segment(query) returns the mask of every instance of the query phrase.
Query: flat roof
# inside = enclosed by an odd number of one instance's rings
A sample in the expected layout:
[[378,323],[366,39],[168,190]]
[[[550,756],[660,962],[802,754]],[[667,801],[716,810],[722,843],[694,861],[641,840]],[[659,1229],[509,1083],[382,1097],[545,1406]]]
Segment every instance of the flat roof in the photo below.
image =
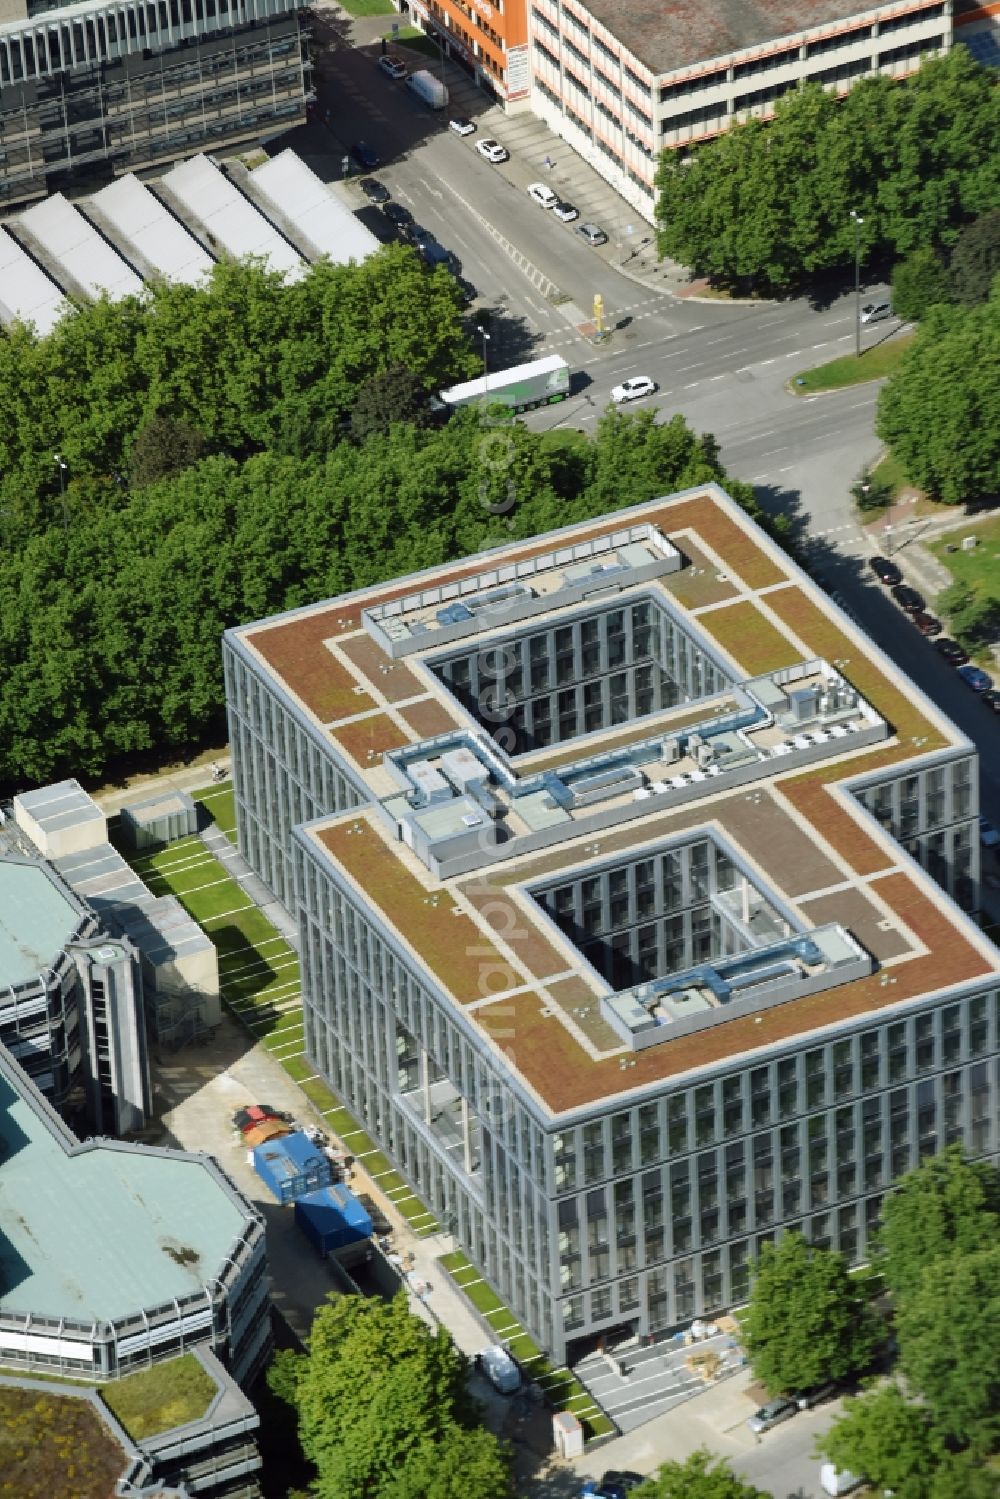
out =
[[147,274],[156,273],[168,281],[195,285],[212,270],[215,261],[144,183],[130,173],[107,185],[88,200],[85,207],[102,221],[102,226],[141,262]]
[[[860,6],[856,0],[716,0],[708,5],[702,0],[586,0],[581,7],[655,75],[666,75],[706,62],[764,46],[769,42],[884,14],[898,12],[899,6]],[[914,0],[908,9],[916,10],[932,4],[936,0]]]
[[285,219],[312,258],[328,257],[334,264],[345,264],[351,261],[361,262],[380,248],[380,242],[355,214],[351,206],[339,198],[335,186],[324,182],[289,148],[253,170],[248,176],[248,190],[259,196],[272,211]]
[[[975,753],[974,747],[747,515],[717,487],[710,486],[624,511],[229,632],[229,636],[346,761],[373,804],[312,823],[301,835],[499,1054],[546,1111],[556,1115],[580,1107],[1000,972],[1000,953],[846,788],[855,780]],[[633,583],[626,569],[594,609],[656,596],[689,637],[722,664],[729,679],[715,695],[528,754],[506,763],[427,664],[442,653],[440,635],[399,660],[375,638],[389,606],[478,577],[615,536],[641,523],[655,528],[687,559],[683,569]],[[874,971],[751,1014],[726,1013],[712,1026],[632,1052],[601,1015],[599,1001],[610,990],[532,897],[530,887],[705,833],[735,853],[758,885],[805,931],[839,925],[872,956]],[[402,841],[407,765],[416,765],[431,803],[441,792],[436,773],[465,793],[477,759],[490,767],[490,794],[506,806],[510,837],[445,874],[436,873],[418,846]],[[559,591],[538,600],[548,610],[515,632],[560,620]],[[814,718],[796,727],[802,694],[816,693]],[[464,639],[466,650],[512,632],[494,628]],[[443,766],[454,746],[473,755]],[[454,819],[435,829],[430,834],[456,832]]]
[[143,281],[118,253],[108,244],[80,211],[59,192],[26,210],[15,223],[30,234],[59,270],[88,297],[96,298],[105,292],[113,302],[130,295],[139,296],[143,289]]
[[19,985],[30,981],[51,964],[79,924],[83,913],[42,863],[0,858],[0,985]]
[[33,790],[19,792],[14,799],[15,809],[22,808],[34,822],[48,832],[58,831],[87,822],[106,824],[105,815],[76,779],[72,778],[55,783],[51,783]]
[[208,157],[200,154],[175,166],[155,183],[156,189],[165,193],[168,201],[175,200],[197,224],[210,246],[237,261],[252,256],[266,259],[269,269],[285,273],[287,280],[298,279],[308,268],[294,248]]
[[5,228],[0,227],[0,321],[7,327],[17,321],[33,325],[40,336],[50,333],[70,305],[55,282],[36,264]]
[[176,1299],[189,1297],[213,1283],[250,1216],[250,1209],[222,1179],[208,1159],[169,1150],[112,1142],[77,1142],[17,1066],[0,1051],[0,1311],[83,1321],[124,1319]]

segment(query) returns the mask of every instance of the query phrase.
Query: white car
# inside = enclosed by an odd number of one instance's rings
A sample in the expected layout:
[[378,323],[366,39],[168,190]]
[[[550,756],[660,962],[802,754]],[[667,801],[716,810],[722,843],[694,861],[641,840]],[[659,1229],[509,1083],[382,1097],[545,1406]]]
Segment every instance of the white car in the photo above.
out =
[[862,308],[859,316],[862,326],[893,317],[892,307],[888,301],[878,303],[867,304]]
[[611,397],[616,404],[620,404],[647,396],[655,392],[657,388],[656,383],[649,377],[642,376],[631,378],[612,388]]
[[509,152],[495,139],[488,138],[476,142],[476,151],[492,164],[499,164],[509,159]]
[[544,209],[553,209],[559,200],[557,196],[546,184],[536,182],[528,185],[527,192],[532,200]]
[[562,222],[567,223],[571,222],[579,217],[579,211],[575,206],[566,201],[560,200],[553,205],[552,211],[554,216]]
[[379,66],[391,79],[400,80],[407,77],[407,68],[400,57],[390,54],[379,57]]
[[476,1355],[474,1362],[477,1369],[487,1377],[497,1391],[504,1394],[513,1393],[521,1387],[521,1375],[517,1364],[507,1351],[499,1345],[492,1345]]
[[476,126],[471,120],[465,117],[455,117],[449,120],[449,129],[461,137],[467,136],[475,132]]

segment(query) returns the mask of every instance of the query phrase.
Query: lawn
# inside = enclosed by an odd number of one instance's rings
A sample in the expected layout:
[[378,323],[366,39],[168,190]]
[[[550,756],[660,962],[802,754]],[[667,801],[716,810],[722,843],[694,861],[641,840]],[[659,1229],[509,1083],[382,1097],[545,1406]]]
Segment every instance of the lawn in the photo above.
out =
[[856,384],[882,379],[893,373],[916,335],[911,334],[903,337],[889,339],[867,350],[858,358],[854,354],[846,355],[811,369],[799,372],[790,382],[789,387],[793,394],[804,395],[840,389]]
[[100,1392],[104,1402],[131,1437],[138,1441],[199,1419],[204,1416],[218,1391],[215,1383],[193,1354],[186,1354],[103,1386]]
[[389,0],[342,0],[343,8],[351,15],[357,17],[364,17],[384,15],[390,15],[394,13],[394,7]]
[[[957,582],[961,582],[974,589],[1000,597],[1000,517],[979,521],[970,521],[959,530],[930,544],[932,552]],[[969,535],[977,536],[979,544],[971,551],[961,551],[961,539]],[[960,548],[950,553],[945,550],[949,544]]]

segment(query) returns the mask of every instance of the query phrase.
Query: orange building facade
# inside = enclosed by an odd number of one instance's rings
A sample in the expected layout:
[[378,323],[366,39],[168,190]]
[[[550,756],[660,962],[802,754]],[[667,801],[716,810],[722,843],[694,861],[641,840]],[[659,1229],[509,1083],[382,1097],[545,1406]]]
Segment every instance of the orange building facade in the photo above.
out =
[[403,14],[438,42],[444,53],[470,73],[478,85],[491,93],[505,106],[527,108],[530,94],[530,67],[526,0],[396,0]]

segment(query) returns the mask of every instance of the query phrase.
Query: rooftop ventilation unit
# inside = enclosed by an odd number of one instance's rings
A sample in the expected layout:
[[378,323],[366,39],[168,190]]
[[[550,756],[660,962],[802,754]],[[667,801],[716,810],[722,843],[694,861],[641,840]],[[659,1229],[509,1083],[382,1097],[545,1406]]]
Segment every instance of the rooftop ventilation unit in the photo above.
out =
[[661,759],[664,764],[671,765],[676,764],[681,758],[681,747],[677,738],[671,738],[664,741],[661,747]]
[[627,793],[644,784],[646,779],[637,768],[626,766],[620,766],[580,778],[571,786],[572,804],[578,807],[613,798]]
[[437,804],[452,799],[454,792],[444,777],[427,759],[411,762],[407,772],[414,788],[413,804],[419,807]]

